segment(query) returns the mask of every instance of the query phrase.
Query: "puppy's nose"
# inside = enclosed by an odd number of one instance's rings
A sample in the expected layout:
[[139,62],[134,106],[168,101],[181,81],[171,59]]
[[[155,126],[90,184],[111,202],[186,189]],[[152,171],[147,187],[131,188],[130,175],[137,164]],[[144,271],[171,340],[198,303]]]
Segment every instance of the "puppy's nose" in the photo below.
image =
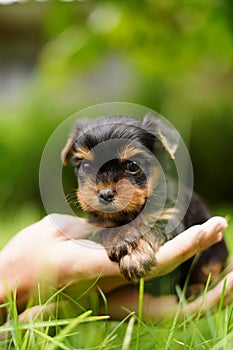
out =
[[105,204],[106,204],[113,201],[114,197],[114,191],[110,188],[105,189],[99,190],[98,196],[100,201]]

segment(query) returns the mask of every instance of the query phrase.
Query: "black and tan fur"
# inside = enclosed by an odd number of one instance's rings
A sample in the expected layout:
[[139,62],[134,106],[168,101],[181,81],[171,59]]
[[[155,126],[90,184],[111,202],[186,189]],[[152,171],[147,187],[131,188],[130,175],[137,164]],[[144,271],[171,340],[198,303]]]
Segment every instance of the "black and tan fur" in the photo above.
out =
[[[155,252],[160,246],[190,226],[203,223],[212,215],[197,195],[193,194],[187,211],[178,225],[174,225],[174,230],[168,233],[164,230],[168,221],[175,222],[179,214],[174,207],[173,190],[176,186],[166,177],[166,203],[160,203],[160,198],[163,198],[165,189],[162,179],[162,171],[167,158],[172,162],[179,144],[179,135],[160,120],[151,116],[146,116],[142,121],[128,117],[115,115],[100,118],[83,126],[77,125],[72,132],[62,153],[62,159],[64,166],[71,160],[78,178],[79,187],[77,191],[77,198],[83,210],[89,212],[89,219],[93,224],[102,228],[99,235],[101,243],[105,246],[110,259],[118,263],[122,274],[130,281],[137,282],[139,278],[149,275],[152,268],[156,265]],[[190,281],[191,285],[203,286],[208,276],[211,271],[214,277],[222,270],[227,254],[227,250],[223,240],[207,250],[203,252],[192,274]],[[182,265],[184,279],[190,266],[191,261]],[[184,201],[189,201],[190,192],[184,188]],[[162,169],[155,160],[162,164]]]

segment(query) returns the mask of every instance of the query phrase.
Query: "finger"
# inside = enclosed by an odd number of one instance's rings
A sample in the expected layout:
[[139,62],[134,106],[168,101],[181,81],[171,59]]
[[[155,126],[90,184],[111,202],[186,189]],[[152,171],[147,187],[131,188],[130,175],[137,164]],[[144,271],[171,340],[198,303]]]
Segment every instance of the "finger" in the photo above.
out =
[[227,223],[225,219],[221,217],[211,217],[208,221],[201,225],[196,225],[191,227],[180,234],[170,241],[166,243],[160,248],[156,254],[157,265],[154,271],[157,276],[162,274],[166,274],[174,269],[179,265],[193,256],[197,253],[202,251],[206,249],[210,246],[218,242],[222,239],[222,231],[227,228]]

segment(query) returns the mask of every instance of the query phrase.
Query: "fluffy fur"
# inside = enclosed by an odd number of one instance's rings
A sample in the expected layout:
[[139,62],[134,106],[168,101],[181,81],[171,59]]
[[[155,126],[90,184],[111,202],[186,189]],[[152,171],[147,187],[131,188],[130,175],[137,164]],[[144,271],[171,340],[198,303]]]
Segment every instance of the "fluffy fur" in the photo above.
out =
[[[156,264],[155,253],[160,246],[190,226],[196,224],[201,224],[210,217],[210,213],[198,196],[193,194],[189,207],[182,221],[169,235],[164,229],[168,221],[177,220],[178,214],[174,209],[173,186],[168,178],[163,180],[161,168],[158,164],[167,164],[168,160],[173,161],[179,142],[179,135],[160,120],[148,115],[142,121],[124,116],[113,116],[103,117],[86,124],[77,124],[72,132],[62,153],[62,160],[64,165],[71,161],[78,179],[79,186],[77,192],[77,198],[83,209],[89,213],[89,220],[96,225],[103,228],[100,232],[100,241],[105,247],[111,260],[118,262],[122,274],[130,281],[137,282],[139,278],[147,276]],[[203,253],[191,276],[191,284],[204,285],[206,279],[211,271],[222,270],[227,254],[227,250],[223,240]],[[185,274],[190,265],[190,261],[182,266]],[[184,190],[184,201],[189,199],[188,191]],[[166,183],[166,193],[165,195],[164,180]],[[164,195],[167,199],[163,202]]]

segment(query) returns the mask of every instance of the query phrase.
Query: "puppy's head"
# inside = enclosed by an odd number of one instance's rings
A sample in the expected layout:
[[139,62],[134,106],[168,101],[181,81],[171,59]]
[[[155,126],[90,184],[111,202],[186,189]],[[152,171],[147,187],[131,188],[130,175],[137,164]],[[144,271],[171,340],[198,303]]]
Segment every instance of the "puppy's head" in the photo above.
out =
[[83,209],[101,221],[111,222],[116,225],[120,225],[128,222],[134,219],[141,211],[144,207],[148,198],[158,183],[160,172],[155,160],[156,154],[162,151],[168,154],[172,159],[178,145],[178,134],[164,125],[160,119],[156,119],[150,116],[146,116],[143,121],[123,116],[111,116],[101,118],[85,126],[77,125],[71,134],[62,152],[62,161],[65,166],[70,159],[75,169],[75,172],[78,178],[79,187],[77,191],[77,198]]

